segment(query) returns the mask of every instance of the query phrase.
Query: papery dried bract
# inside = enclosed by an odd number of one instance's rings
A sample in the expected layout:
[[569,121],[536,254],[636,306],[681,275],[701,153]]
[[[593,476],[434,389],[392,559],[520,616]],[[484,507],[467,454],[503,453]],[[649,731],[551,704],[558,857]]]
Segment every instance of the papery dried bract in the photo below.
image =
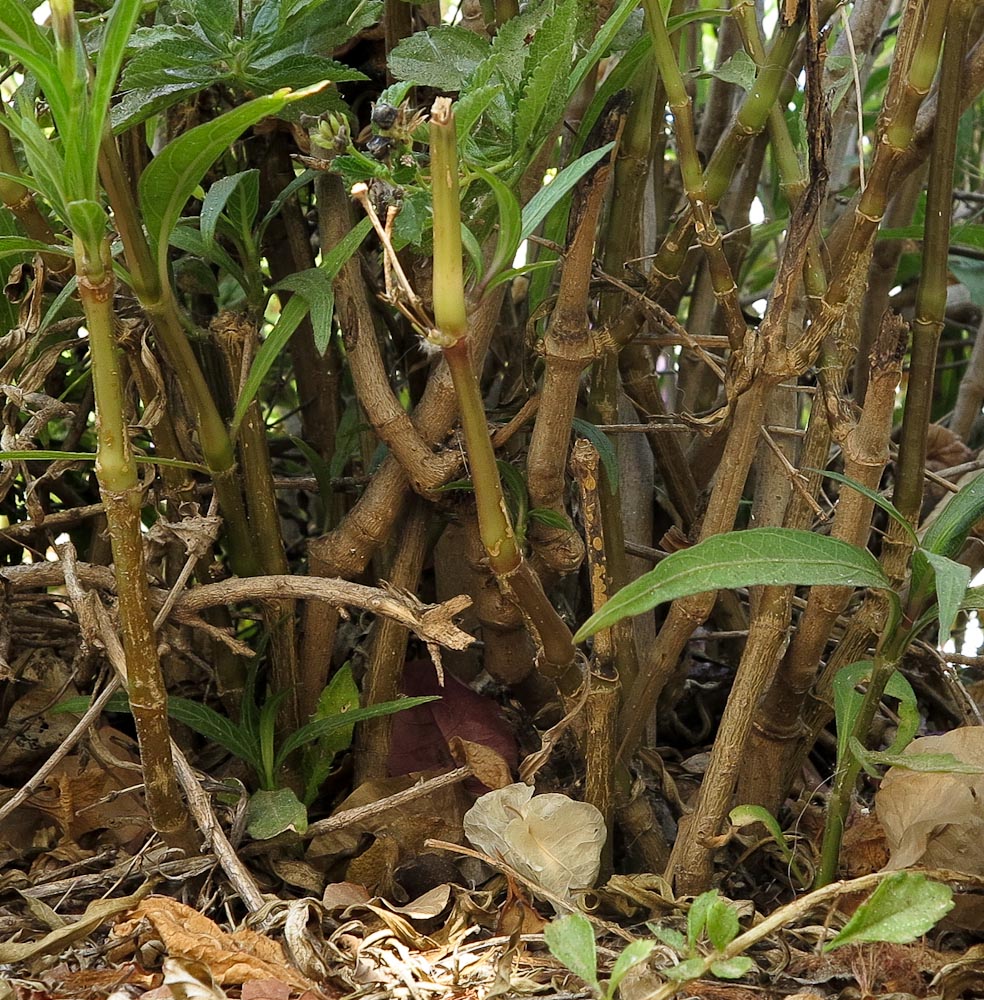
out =
[[568,901],[573,901],[573,891],[593,886],[597,878],[606,832],[603,816],[596,807],[557,793],[534,796],[531,786],[519,783],[488,793],[481,797],[465,816],[464,827],[466,835],[473,845],[492,857],[498,857],[539,886]]

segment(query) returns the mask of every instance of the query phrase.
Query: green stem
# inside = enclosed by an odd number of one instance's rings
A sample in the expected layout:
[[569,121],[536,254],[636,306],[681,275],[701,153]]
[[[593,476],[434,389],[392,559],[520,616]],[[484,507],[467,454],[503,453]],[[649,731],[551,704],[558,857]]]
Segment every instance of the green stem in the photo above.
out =
[[153,324],[168,362],[196,416],[198,438],[218,496],[230,547],[230,557],[235,572],[243,577],[260,573],[251,530],[237,479],[234,446],[182,325],[178,305],[170,287],[162,284],[139,219],[139,213],[114,139],[107,132],[100,150],[100,174],[113,208],[114,221],[122,241],[134,291],[143,309]]
[[86,316],[96,408],[97,449],[96,472],[105,508],[117,580],[119,618],[127,669],[126,685],[138,736],[148,809],[154,829],[171,845],[187,847],[190,841],[190,827],[174,773],[167,713],[167,694],[159,661],[143,551],[143,538],[140,514],[142,495],[126,427],[122,374],[114,334],[112,255],[105,236],[98,246],[85,245],[76,237],[75,254],[80,296]]
[[484,405],[470,353],[469,325],[464,290],[461,248],[461,229],[454,116],[451,103],[447,98],[437,98],[432,109],[430,131],[434,217],[434,327],[428,337],[442,348],[455,390],[477,506],[480,536],[496,580],[513,597],[538,640],[543,653],[542,667],[561,679],[562,688],[580,682],[564,669],[573,662],[575,652],[570,632],[546,597],[538,579],[523,558],[508,513],[485,415]]
[[[940,84],[940,99],[928,180],[922,265],[913,322],[910,367],[900,443],[896,485],[893,501],[903,515],[914,525],[918,522],[923,496],[923,483],[927,444],[927,428],[931,417],[939,340],[945,316],[948,275],[947,259],[952,211],[953,176],[959,121],[959,94],[968,27],[968,3],[957,1],[950,15],[943,54]],[[918,49],[909,79],[930,59],[920,59]],[[929,86],[924,73],[917,78],[920,88]]]

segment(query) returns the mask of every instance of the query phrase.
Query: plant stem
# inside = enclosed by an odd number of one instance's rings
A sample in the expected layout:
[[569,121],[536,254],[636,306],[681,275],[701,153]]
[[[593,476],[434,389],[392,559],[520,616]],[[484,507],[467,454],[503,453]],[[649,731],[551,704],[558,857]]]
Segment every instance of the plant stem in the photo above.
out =
[[191,839],[188,817],[180,795],[171,756],[166,691],[158,657],[144,556],[140,516],[141,490],[127,432],[122,378],[114,334],[112,258],[108,238],[104,237],[99,245],[92,246],[75,239],[75,254],[80,294],[88,328],[97,416],[97,452],[96,471],[108,523],[117,580],[119,617],[127,668],[126,684],[138,737],[148,810],[154,827],[169,845],[187,846]]
[[508,513],[485,416],[484,404],[471,356],[468,316],[463,281],[458,173],[454,117],[451,101],[439,97],[431,110],[430,134],[434,215],[434,309],[435,329],[429,333],[431,339],[442,347],[455,389],[476,501],[480,535],[497,582],[511,594],[527,621],[542,653],[540,669],[561,680],[561,688],[579,685],[579,678],[567,670],[575,655],[571,634],[547,598],[538,579],[523,558]]
[[100,150],[100,174],[113,208],[114,220],[122,241],[134,291],[143,309],[154,325],[166,358],[196,416],[198,438],[218,495],[230,547],[230,556],[235,573],[242,576],[256,575],[259,570],[243,498],[237,482],[233,444],[184,330],[172,290],[162,285],[141,225],[130,185],[127,181],[115,140],[107,132]]

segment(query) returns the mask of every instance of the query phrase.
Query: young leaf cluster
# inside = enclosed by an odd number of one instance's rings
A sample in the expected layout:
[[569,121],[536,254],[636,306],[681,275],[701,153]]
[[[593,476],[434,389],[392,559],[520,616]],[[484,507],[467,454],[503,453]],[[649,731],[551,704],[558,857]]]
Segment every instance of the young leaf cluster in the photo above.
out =
[[222,85],[245,95],[265,95],[284,87],[301,88],[326,80],[336,83],[366,79],[362,73],[321,54],[333,50],[378,19],[383,4],[377,0],[306,0],[292,3],[270,0],[179,0],[159,9],[157,24],[136,29],[129,42],[130,56],[121,79],[122,101],[113,109],[114,129],[126,130],[209,86]]

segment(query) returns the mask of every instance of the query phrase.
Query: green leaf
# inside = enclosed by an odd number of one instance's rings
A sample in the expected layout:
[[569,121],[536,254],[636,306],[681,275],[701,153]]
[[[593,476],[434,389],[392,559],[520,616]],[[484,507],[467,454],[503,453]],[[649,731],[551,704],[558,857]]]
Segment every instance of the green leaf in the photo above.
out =
[[728,901],[720,898],[709,908],[705,925],[708,938],[717,951],[722,951],[732,942],[739,932],[740,926],[736,911]]
[[317,172],[308,168],[296,177],[281,190],[271,204],[269,209],[258,227],[258,231],[261,236],[270,222],[278,214],[285,202],[301,188],[312,182]]
[[0,0],[0,51],[5,51],[33,73],[43,89],[55,120],[59,125],[70,124],[74,111],[64,82],[60,76],[58,61],[53,44],[34,21],[31,11],[17,0]]
[[0,236],[0,258],[18,254],[32,254],[37,253],[52,254],[65,257],[72,257],[73,253],[70,247],[58,245],[53,245],[19,236]]
[[259,205],[259,170],[255,168],[230,175],[224,176],[211,185],[203,201],[200,216],[200,229],[205,240],[210,241],[214,240],[215,230],[219,217],[228,204],[229,210],[228,215],[240,237],[249,235]]
[[606,474],[609,486],[613,493],[617,493],[619,486],[619,468],[617,455],[614,445],[611,440],[606,434],[593,424],[580,418],[573,418],[572,427],[576,434],[590,441],[598,453]]
[[459,26],[445,24],[417,32],[401,40],[389,54],[389,68],[395,79],[412,80],[415,84],[443,91],[460,91],[468,78],[490,53],[489,43],[476,33]]
[[303,455],[317,482],[319,495],[326,508],[329,503],[332,495],[332,477],[329,465],[314,448],[297,436],[291,434],[290,439]]
[[252,838],[258,840],[270,839],[290,830],[302,835],[308,828],[307,809],[290,787],[272,790],[261,790],[254,793],[250,798],[247,809],[247,831]]
[[904,529],[911,543],[915,546],[920,545],[918,537],[907,520],[890,501],[878,492],[851,478],[831,470],[804,469],[808,472],[817,472],[823,476],[844,484],[866,497],[884,511]]
[[90,254],[97,256],[103,239],[107,231],[108,218],[105,209],[97,202],[87,199],[69,202],[67,206],[69,225],[73,233],[82,243]]
[[169,716],[223,747],[246,762],[259,774],[261,769],[261,762],[258,751],[243,729],[227,718],[204,704],[184,698],[169,696],[167,708]]
[[[111,108],[113,94],[127,45],[143,6],[142,0],[116,0],[110,14],[98,48],[96,70],[90,98],[90,114],[88,124],[90,147],[92,151],[93,171],[97,164],[97,152],[102,141],[106,120]],[[93,185],[97,181],[93,175]]]
[[159,267],[165,267],[168,241],[183,208],[215,159],[251,126],[264,117],[277,114],[288,102],[309,95],[304,91],[293,93],[283,90],[271,95],[257,98],[227,112],[218,118],[187,131],[167,145],[152,161],[139,178],[139,194],[142,213],[150,238],[150,243]]
[[288,276],[275,287],[292,289],[295,293],[282,309],[279,320],[267,336],[256,355],[237,403],[232,423],[233,427],[238,427],[268,372],[307,312],[311,310],[316,342],[322,352],[327,343],[334,300],[332,282],[346,262],[358,248],[371,228],[371,221],[365,217],[334,247],[323,258],[319,267]]
[[673,967],[661,970],[664,975],[669,979],[673,981],[681,982],[698,978],[704,973],[704,960],[698,957],[694,957],[686,960]]
[[729,814],[729,823],[738,828],[757,823],[763,824],[775,841],[787,863],[792,860],[793,853],[788,844],[779,823],[769,810],[759,805],[747,804],[733,808]]
[[915,551],[913,566],[915,570],[916,560],[925,559],[932,568],[937,602],[939,623],[938,642],[941,648],[949,640],[960,606],[969,585],[972,573],[970,568],[949,558],[925,549]]
[[982,773],[982,766],[964,763],[951,753],[900,753],[869,751],[852,738],[851,751],[866,764],[897,768],[922,773],[956,773],[977,774]]
[[534,35],[526,65],[520,98],[515,109],[514,132],[519,150],[535,151],[561,116],[569,98],[569,83],[578,12],[577,0],[558,0],[552,12]]
[[183,219],[172,231],[169,241],[170,245],[208,261],[235,279],[245,292],[247,285],[247,280],[241,267],[231,257],[220,243],[207,241],[198,228],[194,228]]
[[598,993],[602,992],[597,976],[597,963],[595,937],[591,924],[583,914],[576,912],[551,922],[544,929],[544,938],[552,954],[576,975]]
[[655,941],[639,939],[629,943],[615,961],[605,991],[606,997],[613,997],[623,978],[633,967],[646,961],[655,947]]
[[[861,660],[840,669],[834,677],[833,686],[837,739],[837,755],[838,767],[845,765],[856,722],[862,706],[863,696],[856,688],[860,683],[869,679],[874,668],[872,660]],[[893,744],[892,752],[898,753],[912,738],[918,728],[919,720],[918,705],[914,691],[905,676],[896,671],[889,679],[885,687],[885,695],[900,700],[900,725],[896,740]]]
[[696,897],[690,907],[687,914],[687,938],[689,949],[693,951],[705,927],[711,909],[719,899],[718,890],[709,890]]
[[740,978],[748,973],[754,966],[754,962],[749,956],[737,956],[733,958],[715,961],[710,967],[711,973],[718,978],[731,980]]
[[972,526],[984,515],[984,473],[981,473],[954,494],[938,516],[926,531],[923,540],[923,547],[936,554],[952,557],[958,555]]
[[610,627],[625,618],[645,612],[658,605],[684,596],[718,590],[760,585],[827,585],[886,589],[893,598],[889,582],[875,558],[865,550],[833,538],[795,529],[759,528],[713,536],[690,548],[671,554],[654,569],[619,591],[577,631],[575,641],[580,642],[600,629]]
[[909,943],[928,931],[954,907],[950,886],[928,880],[924,875],[903,871],[891,873],[884,879],[833,939],[824,945],[824,953],[847,944],[871,942]]
[[666,927],[650,922],[647,925],[659,941],[680,953],[685,953],[688,948],[687,938],[683,933],[674,928]]
[[510,188],[494,175],[477,166],[475,171],[482,179],[494,195],[498,211],[498,233],[495,253],[484,275],[483,282],[487,283],[513,262],[521,242],[522,222],[522,212],[518,201]]
[[527,513],[528,520],[534,520],[546,526],[568,531],[573,530],[570,520],[564,515],[549,508],[531,508]]
[[339,730],[344,730],[356,723],[406,710],[439,699],[437,695],[405,698],[356,709],[334,718],[316,720],[305,725],[285,739],[276,757],[274,771],[278,771],[288,756],[295,750],[310,742],[328,737]]
[[746,92],[750,92],[754,87],[758,71],[756,64],[752,59],[743,49],[740,49],[717,69],[712,71],[712,75],[727,83],[736,85]]
[[609,153],[615,145],[612,141],[583,155],[559,172],[551,182],[538,190],[523,209],[522,220],[521,240],[531,236],[549,212],[577,183],[589,170]]
[[[962,548],[972,527],[984,514],[984,473],[981,473],[952,497],[924,534],[922,544],[923,549],[938,555],[955,558]],[[918,566],[914,564],[911,588],[913,599],[917,601],[926,599],[933,593],[933,583],[932,574],[926,565]]]
[[[359,707],[359,692],[353,676],[350,663],[346,662],[333,676],[319,697],[314,719],[333,719],[346,714]],[[354,732],[354,723],[323,736],[319,742],[320,752],[333,755],[348,748],[351,744]]]
[[[4,451],[0,452],[0,461],[29,461],[34,460],[57,461],[78,461],[95,462],[98,457],[96,453],[80,452],[65,452],[57,450],[40,450],[32,450]],[[132,455],[133,459],[138,463],[188,469],[199,472],[207,473],[207,468],[201,464],[156,456]]]
[[571,74],[568,84],[568,97],[573,96],[600,59],[607,53],[612,42],[639,5],[637,0],[621,0],[618,6],[608,17],[595,35],[589,48],[578,61]]

